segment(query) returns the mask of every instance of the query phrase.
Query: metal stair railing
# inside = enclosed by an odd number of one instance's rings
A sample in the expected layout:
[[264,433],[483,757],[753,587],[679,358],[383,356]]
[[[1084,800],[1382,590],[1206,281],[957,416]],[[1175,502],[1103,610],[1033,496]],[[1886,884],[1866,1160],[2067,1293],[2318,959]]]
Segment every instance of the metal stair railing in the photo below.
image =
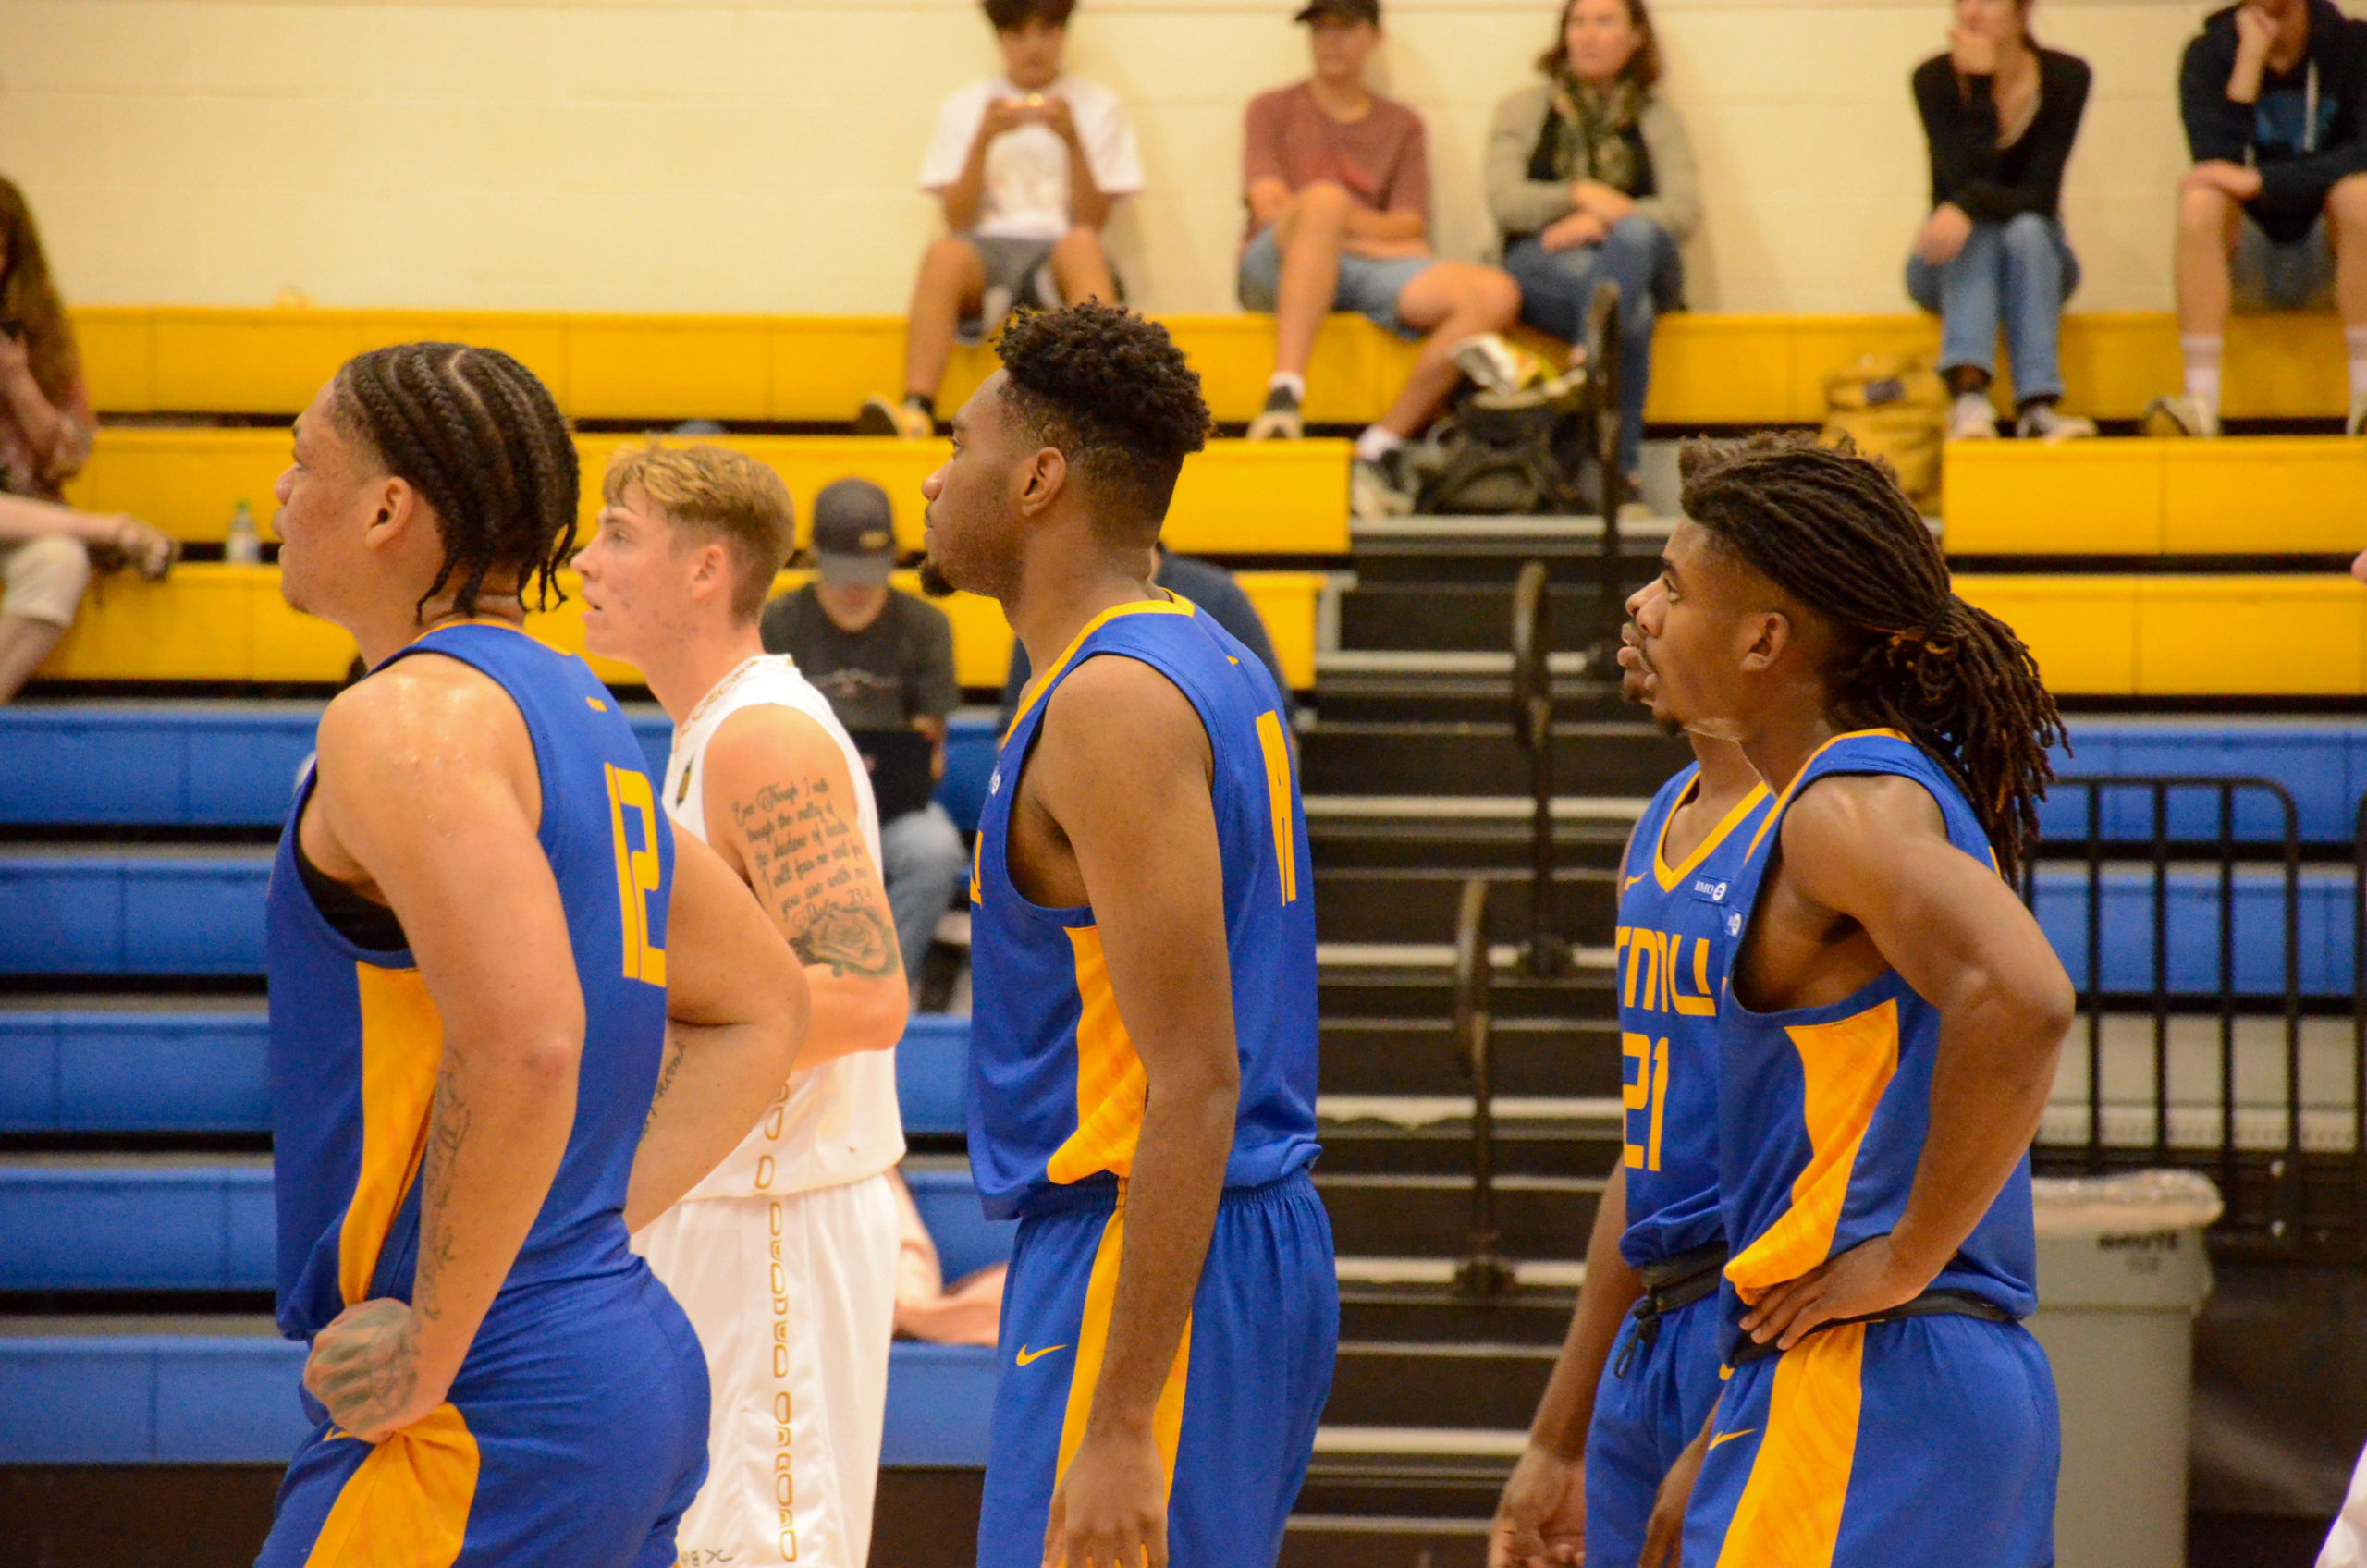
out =
[[1464,882],[1456,928],[1453,1035],[1460,1067],[1470,1079],[1473,1090],[1472,1213],[1468,1247],[1455,1272],[1454,1288],[1458,1296],[1490,1300],[1503,1294],[1515,1283],[1513,1266],[1500,1256],[1493,1186],[1491,960],[1487,922],[1489,887],[1485,877],[1472,877]]

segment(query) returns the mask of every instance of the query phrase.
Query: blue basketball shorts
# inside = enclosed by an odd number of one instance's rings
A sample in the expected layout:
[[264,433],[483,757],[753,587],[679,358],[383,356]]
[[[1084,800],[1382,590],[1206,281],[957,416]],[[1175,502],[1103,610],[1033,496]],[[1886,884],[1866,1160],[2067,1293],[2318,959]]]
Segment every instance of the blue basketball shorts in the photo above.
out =
[[[1622,1329],[1598,1389],[1586,1450],[1586,1562],[1605,1568],[1637,1563],[1659,1487],[1683,1449],[1699,1434],[1719,1397],[1723,1326],[1716,1292],[1658,1319],[1658,1327],[1650,1343],[1643,1341],[1641,1325],[1631,1317]],[[1615,1370],[1627,1358],[1624,1373]]]
[[304,1402],[318,1424],[300,1446],[280,1489],[273,1529],[256,1562],[272,1568],[673,1568],[675,1524],[705,1476],[708,1389],[705,1360],[690,1323],[662,1284],[636,1261],[633,1269],[609,1278],[550,1282],[497,1300],[443,1405],[374,1447],[337,1429],[308,1393]]
[[[1311,1452],[1331,1378],[1340,1313],[1329,1217],[1305,1171],[1265,1185],[1224,1192],[1189,1321],[1153,1419],[1170,1477],[1168,1546],[1173,1568],[1255,1568],[1274,1563]],[[1039,1568],[1052,1491],[1082,1438],[1106,1343],[1123,1238],[1124,1207],[1116,1191],[1105,1185],[1021,1222],[1006,1282],[998,1353],[1000,1366],[979,1530],[979,1568]]]
[[2043,1352],[2024,1328],[1961,1316],[1933,1316],[1821,1329],[1789,1351],[1735,1367],[1726,1386],[1686,1523],[1683,1561],[1690,1568],[2043,1568],[2054,1562],[2053,1523],[2060,1454],[2059,1417],[2053,1378]]

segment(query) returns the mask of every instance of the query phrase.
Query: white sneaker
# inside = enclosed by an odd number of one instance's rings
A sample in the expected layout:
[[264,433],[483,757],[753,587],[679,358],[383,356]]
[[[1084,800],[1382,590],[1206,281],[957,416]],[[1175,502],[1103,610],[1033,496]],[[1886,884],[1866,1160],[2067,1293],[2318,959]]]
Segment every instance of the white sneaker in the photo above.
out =
[[1360,521],[1376,521],[1412,514],[1417,497],[1400,477],[1401,448],[1378,463],[1358,458],[1352,461],[1350,499],[1352,515]]
[[1304,418],[1298,404],[1285,406],[1270,405],[1259,412],[1248,425],[1245,434],[1247,439],[1255,441],[1270,440],[1297,440],[1304,436]]
[[2144,410],[2141,428],[2144,435],[2151,437],[2215,438],[2221,434],[2217,413],[2200,398],[2189,393],[2154,398]]
[[2362,393],[2353,398],[2346,422],[2345,432],[2347,436],[2356,437],[2367,433],[2367,393]]
[[2052,443],[2094,437],[2098,432],[2094,422],[2087,418],[2063,414],[2053,403],[2041,402],[2032,404],[2022,412],[2017,423],[2017,438]]
[[1958,393],[1951,405],[1946,425],[1945,439],[1953,441],[1974,439],[1995,439],[1997,433],[1994,409],[1986,391]]

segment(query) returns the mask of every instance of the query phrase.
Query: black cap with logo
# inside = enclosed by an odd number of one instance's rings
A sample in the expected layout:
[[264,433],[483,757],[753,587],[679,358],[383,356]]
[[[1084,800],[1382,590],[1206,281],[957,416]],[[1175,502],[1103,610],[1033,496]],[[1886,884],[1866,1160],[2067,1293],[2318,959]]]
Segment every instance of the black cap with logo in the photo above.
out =
[[833,482],[820,492],[815,503],[811,546],[821,581],[836,585],[877,586],[888,582],[897,558],[891,502],[886,491],[871,480],[852,477]]
[[1363,20],[1379,28],[1381,19],[1379,0],[1308,0],[1295,15],[1294,20],[1299,23],[1309,23],[1321,17],[1331,17],[1351,21]]

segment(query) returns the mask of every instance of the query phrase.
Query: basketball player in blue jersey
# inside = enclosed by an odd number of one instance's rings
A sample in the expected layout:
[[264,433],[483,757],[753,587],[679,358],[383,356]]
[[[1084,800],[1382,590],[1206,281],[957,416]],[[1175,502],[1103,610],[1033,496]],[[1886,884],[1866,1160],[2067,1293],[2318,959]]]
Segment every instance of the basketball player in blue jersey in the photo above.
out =
[[929,481],[925,585],[999,599],[1037,671],[1003,741],[982,814],[972,888],[974,992],[969,1148],[987,1213],[1021,1219],[1002,1306],[1000,1369],[980,1526],[981,1568],[1137,1564],[1245,1568],[1275,1562],[1329,1390],[1339,1315],[1330,1226],[1306,1170],[1316,1157],[1316,967],[1309,851],[1279,691],[1257,659],[1203,613],[1150,585],[1151,552],[1184,458],[1203,446],[1209,419],[1196,377],[1161,327],[1115,308],[1086,304],[1014,320],[998,342],[1002,364],[953,420],[954,455]]
[[[2060,963],[2010,884],[2032,841],[2058,717],[2028,652],[2006,626],[1954,595],[1938,545],[1884,465],[1791,436],[1687,452],[1685,514],[1635,612],[1641,637],[1622,659],[1657,677],[1660,711],[1693,731],[1734,740],[1777,794],[1728,897],[1736,946],[1720,1013],[1720,1181],[1729,1244],[1726,1356],[1733,1376],[1671,1483],[1699,1468],[1682,1533],[1686,1567],[2034,1568],[2050,1562],[2059,1439],[2054,1384],[2043,1354],[2019,1322],[2035,1305],[2029,1154],[2075,1000]],[[1647,1544],[1646,1564],[1668,1561],[1666,1537]]]
[[289,1465],[261,1564],[655,1568],[674,1562],[673,1525],[704,1476],[708,1387],[700,1348],[681,1311],[627,1245],[627,1222],[647,1223],[737,1145],[790,1071],[805,1023],[803,974],[744,888],[702,847],[664,828],[633,734],[589,668],[523,634],[525,597],[546,597],[573,538],[578,477],[571,438],[544,387],[506,354],[449,344],[411,344],[357,356],[315,398],[296,424],[293,463],[277,485],[283,591],[291,605],[350,631],[373,672],[329,704],[275,866],[267,902],[280,1328],[311,1346],[302,1381],[313,1427]]
[[[1693,735],[1694,763],[1663,784],[1642,815],[1622,858],[1615,946],[1625,1077],[1623,1151],[1597,1209],[1579,1302],[1522,1457],[1502,1497],[1490,1541],[1490,1568],[1533,1568],[1576,1560],[1608,1568],[1637,1562],[1662,1482],[1719,1398],[1722,1342],[1715,1301],[1726,1251],[1717,1188],[1715,1010],[1730,945],[1724,927],[1733,880],[1771,796],[1738,748],[1729,742]],[[1624,695],[1652,705],[1657,684],[1647,670],[1624,671]]]

